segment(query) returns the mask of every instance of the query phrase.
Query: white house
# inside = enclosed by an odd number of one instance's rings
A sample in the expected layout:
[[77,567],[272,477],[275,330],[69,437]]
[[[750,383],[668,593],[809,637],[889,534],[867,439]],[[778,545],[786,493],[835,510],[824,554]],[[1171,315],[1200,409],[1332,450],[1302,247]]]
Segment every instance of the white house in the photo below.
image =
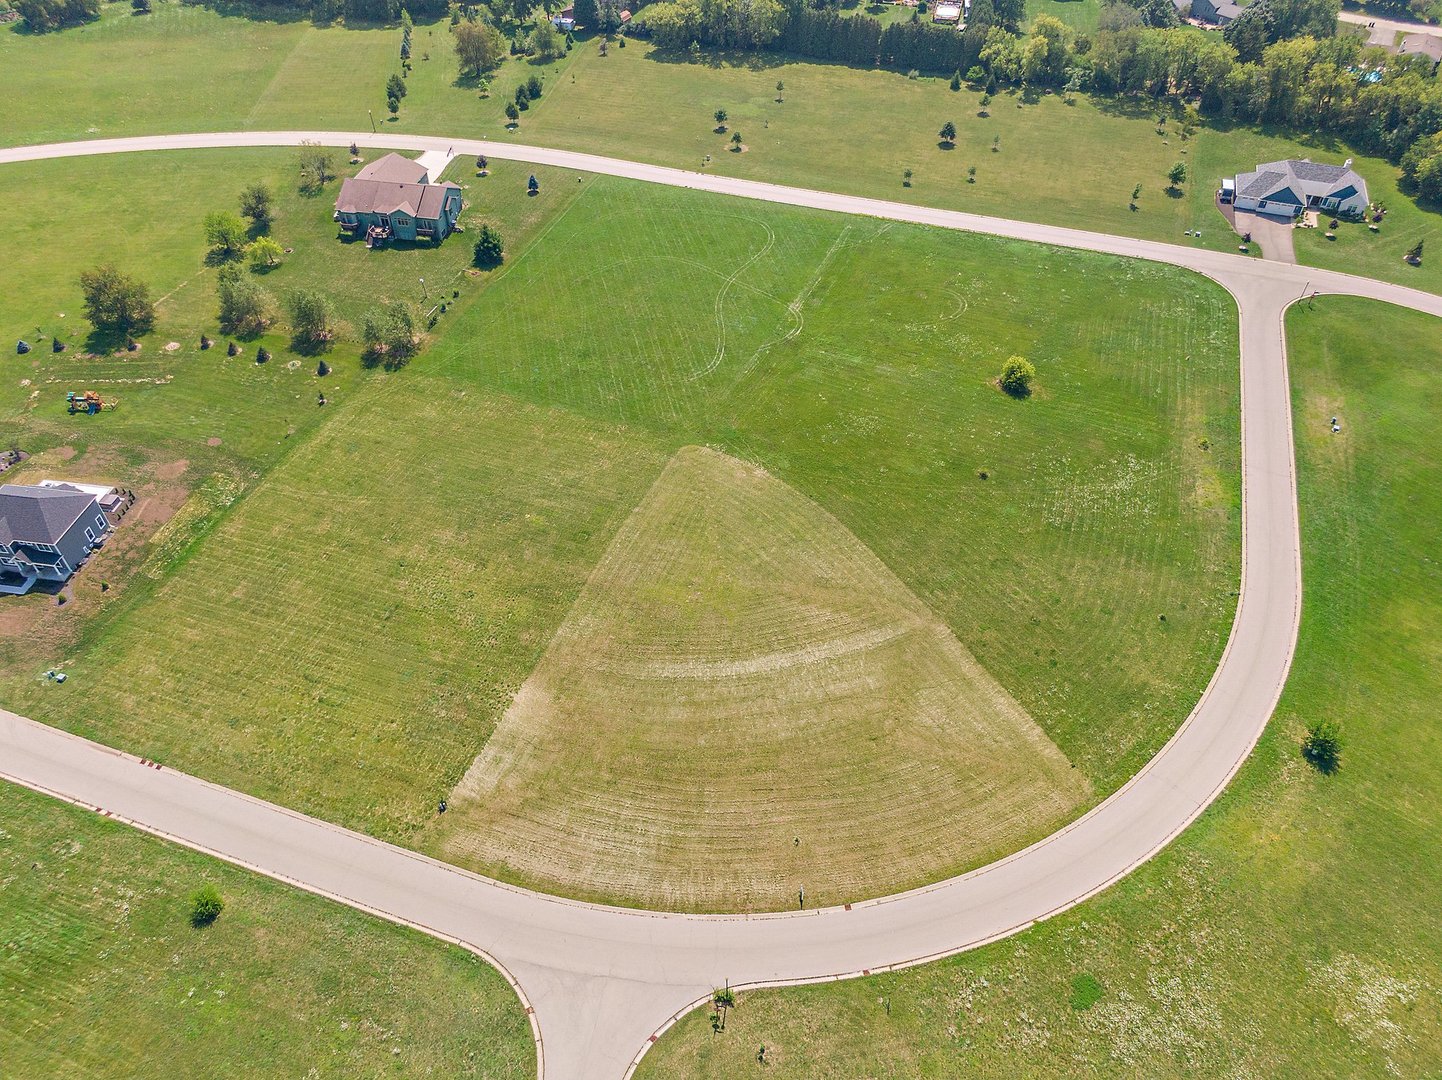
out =
[[1235,204],[1238,209],[1291,217],[1310,209],[1337,214],[1363,214],[1370,205],[1365,180],[1351,168],[1351,159],[1338,166],[1293,159],[1261,164],[1254,171],[1238,174],[1235,179]]

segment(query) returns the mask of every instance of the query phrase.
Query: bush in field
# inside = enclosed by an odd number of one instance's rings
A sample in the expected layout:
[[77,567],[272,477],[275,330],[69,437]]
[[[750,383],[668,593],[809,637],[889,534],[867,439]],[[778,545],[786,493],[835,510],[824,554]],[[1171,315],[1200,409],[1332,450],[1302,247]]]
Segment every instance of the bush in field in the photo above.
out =
[[1035,367],[1021,356],[1012,356],[1005,363],[997,383],[1003,391],[1012,397],[1023,398],[1030,394],[1032,381],[1035,376]]
[[1310,724],[1302,744],[1302,755],[1317,771],[1327,774],[1335,773],[1340,765],[1340,757],[1342,746],[1340,727],[1336,722],[1324,719]]
[[208,926],[214,923],[224,909],[225,903],[217,888],[211,884],[206,884],[194,892],[190,898],[190,920],[193,926],[199,928]]

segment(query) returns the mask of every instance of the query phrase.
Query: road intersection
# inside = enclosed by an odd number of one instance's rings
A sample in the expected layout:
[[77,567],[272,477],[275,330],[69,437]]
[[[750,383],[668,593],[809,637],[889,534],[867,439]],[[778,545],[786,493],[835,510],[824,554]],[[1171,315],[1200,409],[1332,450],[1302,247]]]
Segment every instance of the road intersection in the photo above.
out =
[[1442,316],[1442,296],[1349,275],[1187,247],[673,169],[560,150],[478,140],[339,132],[239,132],[101,140],[0,150],[0,163],[95,154],[215,147],[296,145],[302,142],[477,155],[559,167],[790,205],[903,221],[1167,263],[1213,277],[1235,296],[1240,316],[1243,456],[1243,560],[1237,615],[1221,661],[1198,705],[1164,748],[1128,783],[1083,817],[1021,852],[962,876],[914,891],[839,908],[750,916],[696,916],[625,910],[549,897],[496,882],[367,837],[0,711],[0,777],[105,813],[164,837],[479,951],[509,975],[530,1012],[545,1080],[622,1080],[658,1034],[725,982],[740,988],[835,979],[920,963],[998,940],[1076,905],[1157,854],[1220,794],[1259,739],[1281,693],[1296,642],[1301,600],[1301,561],[1283,316],[1289,304],[1310,293],[1359,295]]

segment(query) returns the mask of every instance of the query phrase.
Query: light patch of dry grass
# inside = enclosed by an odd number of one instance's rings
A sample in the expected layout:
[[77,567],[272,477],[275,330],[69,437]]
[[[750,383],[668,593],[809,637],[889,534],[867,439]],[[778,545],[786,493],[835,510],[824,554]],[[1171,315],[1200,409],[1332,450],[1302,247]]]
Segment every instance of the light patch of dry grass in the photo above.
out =
[[792,907],[802,886],[810,903],[837,903],[931,881],[1015,848],[1058,824],[1088,796],[1087,784],[1027,714],[922,602],[834,517],[760,468],[707,448],[681,449],[611,544],[537,667],[451,799],[439,843],[446,856],[549,889],[640,905],[692,910]]

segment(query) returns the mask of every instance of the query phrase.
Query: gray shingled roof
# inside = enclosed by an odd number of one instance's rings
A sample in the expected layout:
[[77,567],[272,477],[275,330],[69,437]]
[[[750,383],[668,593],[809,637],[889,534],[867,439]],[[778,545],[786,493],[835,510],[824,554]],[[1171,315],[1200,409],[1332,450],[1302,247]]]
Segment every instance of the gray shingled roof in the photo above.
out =
[[1349,165],[1331,165],[1295,159],[1260,164],[1255,171],[1237,174],[1236,189],[1238,197],[1305,205],[1307,196],[1347,199],[1359,192],[1366,196],[1365,182]]
[[425,184],[429,178],[426,168],[416,161],[392,152],[387,154],[363,167],[356,175],[356,179],[380,181],[403,184]]
[[1252,198],[1260,198],[1277,188],[1287,178],[1284,172],[1260,171],[1240,174],[1237,177],[1237,195]]
[[70,488],[7,484],[0,487],[0,542],[7,543],[55,544],[73,524],[95,504],[95,496]]
[[1407,34],[1402,40],[1398,50],[1398,55],[1425,55],[1436,61],[1442,61],[1442,38],[1429,34]]

